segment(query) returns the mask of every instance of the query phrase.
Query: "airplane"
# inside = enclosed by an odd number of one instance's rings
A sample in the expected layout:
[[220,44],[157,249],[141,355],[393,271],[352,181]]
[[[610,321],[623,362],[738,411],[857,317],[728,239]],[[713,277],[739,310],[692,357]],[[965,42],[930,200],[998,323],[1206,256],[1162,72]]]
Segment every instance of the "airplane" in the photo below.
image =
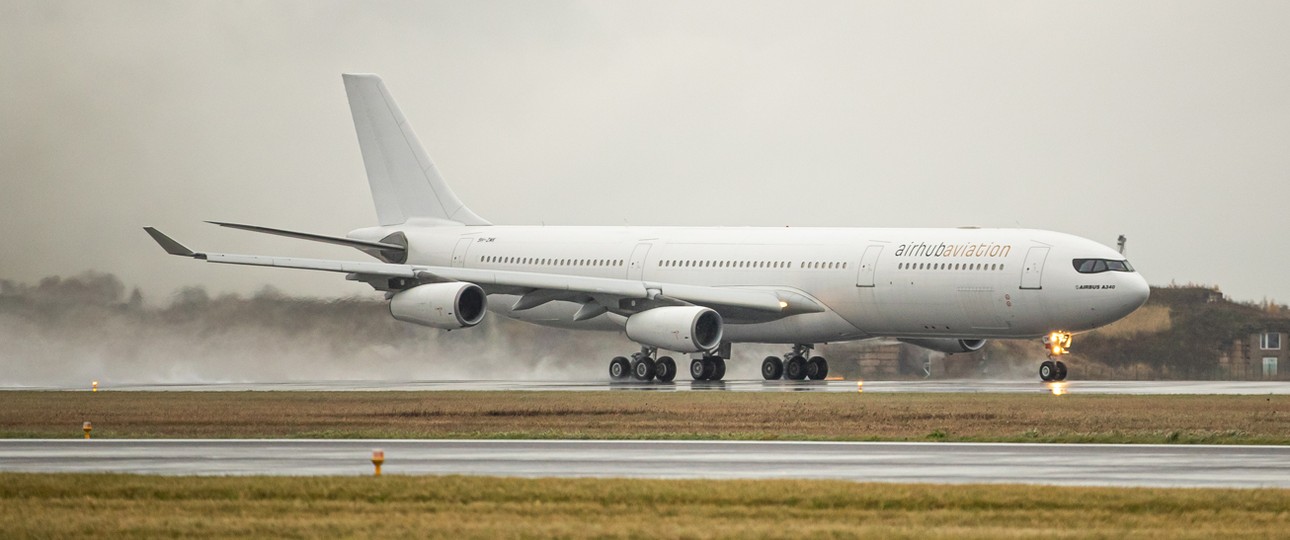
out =
[[504,317],[557,328],[624,332],[640,351],[610,359],[608,373],[613,380],[674,381],[678,363],[663,350],[690,356],[690,376],[697,381],[722,381],[733,343],[786,344],[786,353],[765,358],[760,369],[764,379],[821,380],[829,374],[828,359],[810,354],[819,343],[888,338],[949,354],[980,350],[989,339],[1041,339],[1049,355],[1038,367],[1042,381],[1063,381],[1069,372],[1061,357],[1069,352],[1073,336],[1121,320],[1146,302],[1150,290],[1145,280],[1116,250],[1079,236],[1043,230],[964,228],[665,227],[619,226],[495,226],[464,205],[440,174],[379,76],[372,74],[342,74],[379,225],[332,236],[235,223],[210,222],[224,227],[356,248],[376,261],[325,260],[194,251],[150,226],[144,229],[167,253],[220,264],[278,267],[343,273],[384,293],[393,319],[448,331],[477,326],[489,311]]

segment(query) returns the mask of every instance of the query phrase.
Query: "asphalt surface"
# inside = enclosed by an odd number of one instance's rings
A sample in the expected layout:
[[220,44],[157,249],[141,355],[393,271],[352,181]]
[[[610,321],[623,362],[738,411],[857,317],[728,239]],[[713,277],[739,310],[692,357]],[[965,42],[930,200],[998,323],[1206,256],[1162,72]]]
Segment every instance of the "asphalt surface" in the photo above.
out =
[[604,477],[732,479],[804,478],[872,482],[956,483],[1010,483],[1072,485],[1184,487],[1290,487],[1290,447],[1248,446],[949,443],[720,442],[700,441],[335,440],[0,440],[0,470],[28,472],[107,472],[173,475],[369,475],[373,468],[369,460],[373,449],[384,449],[386,474],[446,475],[453,474],[534,477]]
[[[233,382],[153,384],[115,384],[104,380],[100,390],[141,391],[448,391],[647,391],[663,392],[686,391],[795,392],[857,392],[859,381],[790,381],[740,380],[716,382],[681,380],[670,383],[611,382],[605,381],[517,381],[471,380],[435,381],[352,380],[346,381]],[[1189,394],[1266,395],[1290,395],[1290,381],[1109,381],[1077,380],[1061,383],[1060,389],[1069,393],[1145,395]],[[1029,380],[964,380],[863,381],[864,392],[917,393],[1050,393],[1055,384]],[[25,387],[7,386],[0,390],[85,390],[85,387]]]

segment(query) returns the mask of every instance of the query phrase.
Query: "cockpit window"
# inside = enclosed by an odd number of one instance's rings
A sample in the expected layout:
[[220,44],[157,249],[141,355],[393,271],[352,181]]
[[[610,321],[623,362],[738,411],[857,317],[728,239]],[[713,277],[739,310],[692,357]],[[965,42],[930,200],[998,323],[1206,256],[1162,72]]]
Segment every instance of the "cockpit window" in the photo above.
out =
[[1124,272],[1133,272],[1134,270],[1127,260],[1087,259],[1075,259],[1072,261],[1074,267],[1078,272],[1087,274],[1098,273],[1109,271]]

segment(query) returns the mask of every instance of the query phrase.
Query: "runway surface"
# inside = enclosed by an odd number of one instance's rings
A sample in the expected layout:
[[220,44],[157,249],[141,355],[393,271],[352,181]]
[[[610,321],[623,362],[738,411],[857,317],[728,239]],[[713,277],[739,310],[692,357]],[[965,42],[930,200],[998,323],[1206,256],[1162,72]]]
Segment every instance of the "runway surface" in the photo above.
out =
[[[511,381],[475,380],[431,381],[352,380],[346,381],[238,382],[156,384],[115,384],[104,380],[100,390],[139,391],[451,391],[644,391],[665,392],[688,391],[789,392],[857,392],[858,381],[789,381],[741,380],[713,382],[681,380],[671,383],[612,382],[604,381]],[[1064,391],[1070,393],[1156,395],[1176,394],[1290,395],[1290,381],[1106,381],[1079,380],[1061,383]],[[964,380],[863,381],[864,392],[923,393],[1047,393],[1052,391],[1053,384],[1030,380]],[[85,387],[10,387],[0,387],[9,390],[85,390]]]
[[370,452],[376,448],[384,449],[386,474],[454,474],[532,477],[608,477],[738,479],[800,478],[876,482],[955,483],[1013,483],[1070,485],[1189,487],[1290,487],[1290,447],[1242,446],[955,443],[720,442],[696,441],[331,440],[0,440],[0,470],[28,472],[108,472],[176,475],[371,475]]

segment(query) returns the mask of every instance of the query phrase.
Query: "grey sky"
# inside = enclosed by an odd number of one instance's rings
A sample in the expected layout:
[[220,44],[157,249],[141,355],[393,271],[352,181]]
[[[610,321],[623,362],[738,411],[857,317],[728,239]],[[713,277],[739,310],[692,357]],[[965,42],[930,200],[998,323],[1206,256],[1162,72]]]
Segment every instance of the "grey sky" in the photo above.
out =
[[165,256],[139,228],[151,224],[200,249],[362,259],[358,252],[214,228],[201,219],[228,220],[336,234],[375,223],[339,73],[380,72],[452,186],[476,212],[496,223],[829,226],[1020,226],[1064,231],[1112,244],[1119,233],[1130,236],[1129,257],[1153,284],[1194,281],[1219,285],[1235,298],[1290,300],[1283,235],[1290,231],[1290,3],[1280,2],[615,2],[75,2],[10,0],[0,8],[0,277],[28,281],[92,269],[112,272],[156,297],[188,284],[202,283],[212,290],[249,292],[269,283],[287,292],[327,296],[366,293],[337,276],[279,270],[221,267]]

